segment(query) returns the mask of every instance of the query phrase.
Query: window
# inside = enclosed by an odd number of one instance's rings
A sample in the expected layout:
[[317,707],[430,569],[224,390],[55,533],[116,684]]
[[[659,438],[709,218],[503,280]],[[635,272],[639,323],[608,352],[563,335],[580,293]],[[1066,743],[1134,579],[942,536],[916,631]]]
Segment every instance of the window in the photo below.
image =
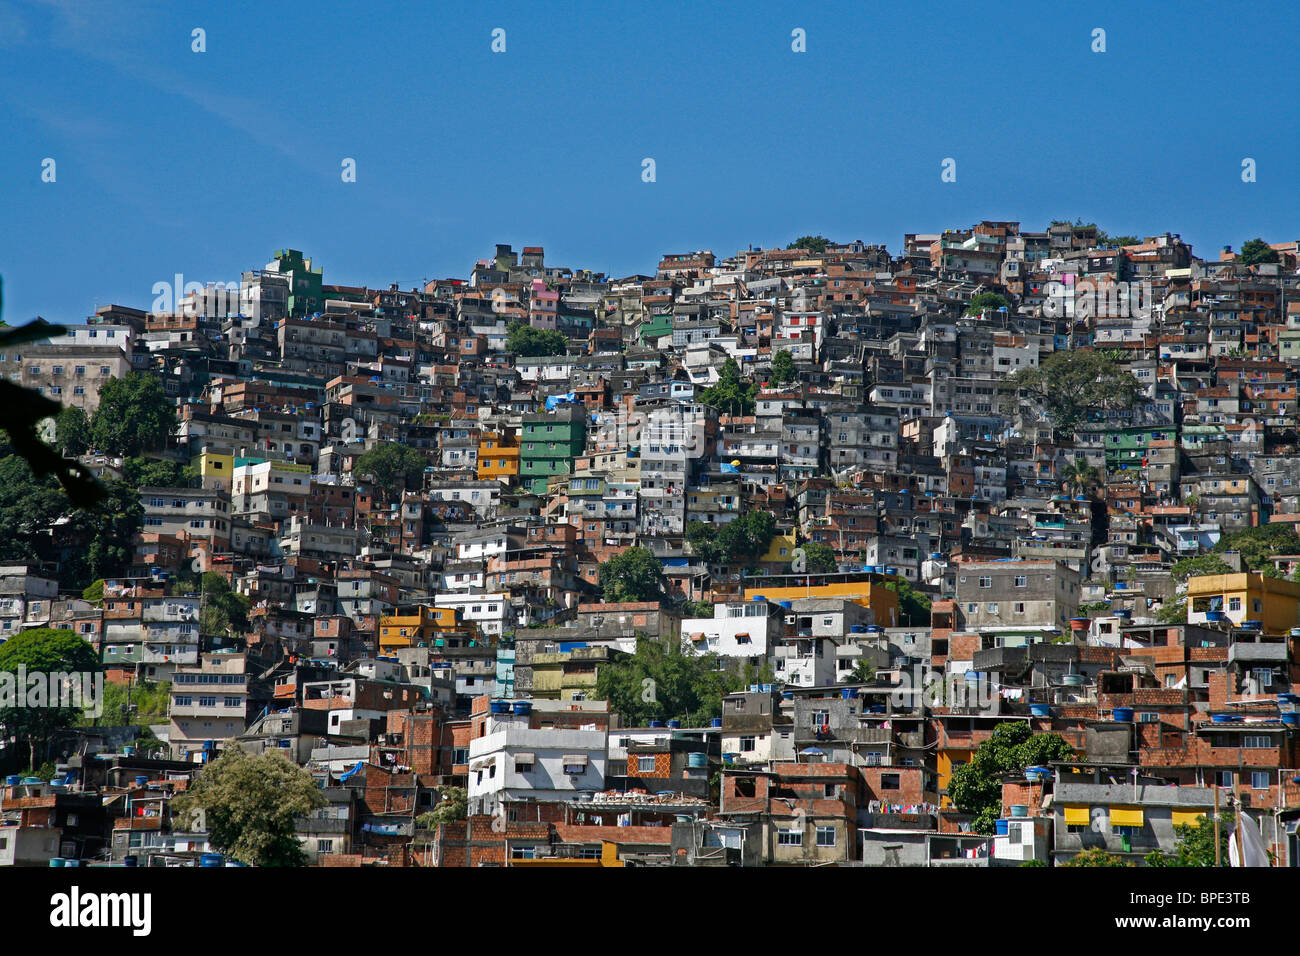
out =
[[1246,748],[1259,749],[1268,749],[1272,747],[1270,737],[1266,735],[1245,735],[1243,738],[1242,746]]
[[1014,586],[1018,588],[1027,587],[1027,576],[1015,576],[1014,581]]
[[836,832],[834,826],[817,826],[816,831],[816,845],[820,847],[834,847],[836,844]]
[[979,587],[982,589],[986,589],[991,588],[992,584],[991,576],[981,576],[979,579]]
[[740,751],[746,753],[753,752],[755,749],[756,737],[751,735],[749,736],[742,736],[740,739]]
[[639,773],[652,773],[655,769],[655,757],[652,755],[648,756],[637,756],[637,769]]
[[882,790],[898,790],[900,787],[900,775],[895,773],[887,773],[880,776],[880,786]]
[[785,846],[802,846],[803,838],[802,830],[778,830],[778,845]]
[[1216,775],[1217,785],[1221,788],[1232,788],[1235,783],[1235,775],[1233,771],[1218,771]]
[[1257,771],[1251,773],[1251,788],[1258,790],[1268,790],[1270,785],[1269,773],[1266,771]]

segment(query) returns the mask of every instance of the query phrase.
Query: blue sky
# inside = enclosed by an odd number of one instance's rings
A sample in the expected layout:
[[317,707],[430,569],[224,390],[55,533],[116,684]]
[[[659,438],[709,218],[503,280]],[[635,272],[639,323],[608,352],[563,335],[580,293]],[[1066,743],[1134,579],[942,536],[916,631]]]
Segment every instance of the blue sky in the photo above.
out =
[[[1054,217],[1095,221],[1111,233],[1179,232],[1204,257],[1260,234],[1272,242],[1296,239],[1300,128],[1294,94],[1300,8],[1213,3],[973,4],[578,3],[460,4],[322,2],[313,4],[0,2],[0,269],[9,324],[35,316],[76,322],[110,301],[147,309],[157,281],[231,281],[287,246],[312,256],[328,282],[377,286],[466,273],[497,242],[545,246],[548,263],[622,274],[653,271],[661,252],[783,244],[808,231],[900,247],[902,235],[1007,218],[1040,230]],[[506,53],[491,53],[491,30],[506,29]],[[340,181],[344,157],[357,160],[357,182]],[[940,182],[945,157],[957,160],[957,182]],[[1240,180],[1245,156],[1257,161],[1257,182]],[[794,28],[806,30],[807,53],[790,50]],[[1092,30],[1106,29],[1106,53],[1092,53]],[[206,30],[206,53],[190,51],[195,27]],[[45,157],[56,160],[56,183],[40,181]],[[641,182],[645,157],[656,162],[656,183]]]

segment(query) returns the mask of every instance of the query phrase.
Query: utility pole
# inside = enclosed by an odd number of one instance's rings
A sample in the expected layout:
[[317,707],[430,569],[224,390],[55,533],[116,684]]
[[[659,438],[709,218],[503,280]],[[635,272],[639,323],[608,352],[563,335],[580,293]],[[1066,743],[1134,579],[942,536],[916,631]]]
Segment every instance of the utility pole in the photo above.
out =
[[1215,866],[1218,867],[1222,866],[1221,859],[1220,832],[1220,789],[1216,779],[1214,789],[1214,834]]

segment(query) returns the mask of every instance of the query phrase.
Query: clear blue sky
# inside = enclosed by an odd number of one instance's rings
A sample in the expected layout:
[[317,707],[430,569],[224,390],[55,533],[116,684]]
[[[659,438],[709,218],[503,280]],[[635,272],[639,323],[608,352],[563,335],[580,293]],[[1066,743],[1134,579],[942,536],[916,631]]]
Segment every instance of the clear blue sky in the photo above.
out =
[[[809,232],[900,247],[902,235],[1007,218],[1041,230],[1053,217],[1096,221],[1110,233],[1180,232],[1203,257],[1260,234],[1272,242],[1299,238],[1300,121],[1295,103],[1298,6],[1209,3],[826,3],[815,7],[762,3],[315,3],[311,4],[0,2],[0,267],[10,325],[38,315],[76,322],[110,301],[148,309],[157,281],[231,281],[287,246],[312,255],[329,283],[411,286],[425,277],[463,275],[498,242],[545,246],[548,263],[622,274],[652,272],[662,252],[782,244]],[[957,183],[939,181],[943,158],[957,159]],[[807,30],[807,53],[791,52],[791,29]],[[357,160],[357,183],[340,181],[343,157]],[[1258,182],[1241,182],[1242,158],[1256,159]],[[194,27],[206,29],[207,53],[190,52]],[[656,159],[657,183],[640,181],[644,157]],[[495,27],[507,30],[505,54],[489,51]],[[1094,27],[1106,29],[1107,53],[1091,52]],[[45,157],[57,162],[57,183],[40,182]]]

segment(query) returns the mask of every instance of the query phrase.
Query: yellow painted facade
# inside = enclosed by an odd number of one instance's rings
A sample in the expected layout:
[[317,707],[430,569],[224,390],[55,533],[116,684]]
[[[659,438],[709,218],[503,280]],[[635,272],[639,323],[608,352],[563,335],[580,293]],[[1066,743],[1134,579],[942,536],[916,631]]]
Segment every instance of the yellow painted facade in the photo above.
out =
[[518,443],[495,433],[486,433],[480,439],[477,455],[477,475],[479,480],[497,480],[510,483],[517,479],[520,465],[519,461],[520,451]]
[[1271,578],[1255,572],[1236,573],[1190,577],[1187,583],[1187,622],[1195,624],[1215,623],[1210,614],[1222,611],[1232,623],[1239,626],[1246,621],[1261,621],[1263,633],[1283,634],[1300,625],[1300,583],[1278,578]]
[[805,598],[836,598],[854,601],[874,611],[876,624],[887,627],[895,626],[899,616],[898,596],[895,592],[887,589],[879,582],[853,581],[783,587],[756,587],[744,589],[744,600],[748,601],[759,595],[772,602],[789,601]]
[[379,642],[382,649],[418,646],[422,642],[431,646],[440,634],[455,630],[464,631],[473,627],[471,623],[457,621],[455,609],[429,606],[421,606],[415,609],[416,613],[381,616],[379,623]]

